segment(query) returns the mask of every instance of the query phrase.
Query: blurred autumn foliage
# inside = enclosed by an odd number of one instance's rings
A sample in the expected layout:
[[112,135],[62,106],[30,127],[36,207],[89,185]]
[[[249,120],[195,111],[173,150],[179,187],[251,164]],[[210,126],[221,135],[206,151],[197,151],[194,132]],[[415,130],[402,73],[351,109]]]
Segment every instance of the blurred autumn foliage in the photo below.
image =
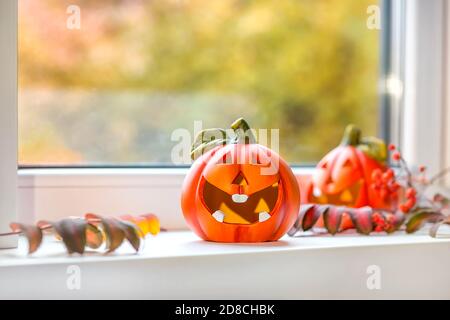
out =
[[[247,118],[255,128],[280,128],[280,151],[289,162],[315,162],[337,144],[343,127],[348,123],[355,123],[370,135],[376,134],[379,31],[366,28],[367,7],[378,2],[373,0],[223,0],[219,1],[201,0],[19,0],[19,71],[20,163],[26,164],[141,164],[169,162],[172,147],[171,134],[175,128],[186,128],[192,131],[194,120],[203,120],[203,127],[220,127],[241,116]],[[66,27],[67,7],[75,4],[81,8],[81,30],[70,30]]]

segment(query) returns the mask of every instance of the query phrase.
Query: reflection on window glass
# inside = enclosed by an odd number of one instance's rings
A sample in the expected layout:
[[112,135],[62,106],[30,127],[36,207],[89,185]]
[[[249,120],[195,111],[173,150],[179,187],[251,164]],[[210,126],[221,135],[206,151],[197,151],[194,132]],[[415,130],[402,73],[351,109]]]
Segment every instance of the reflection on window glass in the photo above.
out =
[[290,163],[308,163],[317,161],[331,148],[338,143],[345,124],[352,122],[363,128],[365,135],[376,134],[379,31],[367,28],[367,7],[378,3],[373,0],[225,0],[218,1],[201,0],[19,0],[19,73],[20,163],[30,165],[118,165],[171,163],[171,133],[178,128],[186,128],[192,131],[194,120],[203,120],[203,127],[224,127],[240,116],[246,117],[254,128],[280,128],[280,152]]

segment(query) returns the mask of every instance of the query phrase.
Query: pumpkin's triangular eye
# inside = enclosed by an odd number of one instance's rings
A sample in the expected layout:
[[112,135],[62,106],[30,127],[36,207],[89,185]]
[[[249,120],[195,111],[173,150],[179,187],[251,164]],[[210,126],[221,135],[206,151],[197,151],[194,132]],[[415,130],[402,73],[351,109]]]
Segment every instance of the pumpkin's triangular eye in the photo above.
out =
[[241,185],[248,185],[248,184],[247,180],[242,172],[239,172],[239,173],[235,178],[232,183],[232,184]]

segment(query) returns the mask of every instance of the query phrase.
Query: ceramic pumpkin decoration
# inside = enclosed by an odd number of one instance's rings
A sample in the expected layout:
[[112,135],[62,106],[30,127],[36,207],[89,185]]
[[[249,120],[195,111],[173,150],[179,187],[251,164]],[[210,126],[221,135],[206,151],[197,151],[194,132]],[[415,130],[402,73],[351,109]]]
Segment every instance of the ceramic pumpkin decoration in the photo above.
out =
[[181,203],[184,216],[191,229],[204,240],[220,242],[252,242],[275,241],[284,235],[293,225],[299,212],[300,198],[298,184],[292,171],[286,162],[275,152],[261,145],[255,143],[253,134],[245,120],[239,119],[231,125],[231,133],[227,135],[224,129],[211,129],[202,131],[197,137],[192,150],[192,156],[195,160],[185,179],[183,186]]
[[[318,164],[307,191],[307,202],[323,204],[331,204],[357,208],[367,206],[377,209],[388,209],[392,208],[392,203],[389,195],[381,193],[373,187],[373,177],[375,171],[381,172],[385,172],[389,169],[385,165],[387,157],[387,150],[386,146],[382,140],[372,137],[362,138],[360,130],[353,125],[349,125],[346,129],[341,144],[325,156]],[[343,216],[341,229],[347,229],[353,227],[352,220],[347,216]],[[324,223],[319,220],[319,226]]]

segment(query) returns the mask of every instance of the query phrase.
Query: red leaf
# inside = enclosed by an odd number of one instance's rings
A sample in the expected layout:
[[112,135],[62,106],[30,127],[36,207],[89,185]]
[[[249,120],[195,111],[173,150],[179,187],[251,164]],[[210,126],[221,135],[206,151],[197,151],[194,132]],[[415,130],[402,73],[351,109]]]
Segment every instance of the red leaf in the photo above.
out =
[[129,242],[135,250],[137,253],[140,249],[141,243],[141,236],[142,232],[137,225],[133,224],[132,222],[124,221],[118,221],[119,225],[119,227],[123,230],[125,237]]
[[111,218],[101,218],[101,222],[106,236],[107,252],[109,253],[114,251],[122,244],[125,237],[125,233],[121,227],[118,220]]
[[86,243],[86,235],[87,221],[83,219],[78,219],[68,218],[63,220],[52,223],[53,227],[57,233],[62,239],[69,253],[75,253],[83,254],[85,249]]
[[96,226],[94,224],[88,223],[86,229],[86,242],[89,247],[93,249],[97,249],[98,248],[102,245],[103,241],[103,235],[100,229]]
[[330,206],[323,214],[323,218],[325,227],[328,231],[330,233],[333,235],[339,232],[340,227],[342,219],[342,216],[344,212],[344,209],[339,207],[334,206]]
[[30,225],[27,225],[19,223],[11,223],[10,226],[13,232],[20,232],[24,234],[28,241],[28,254],[32,254],[33,253],[38,249],[42,242],[43,236],[42,231],[39,227]]
[[324,206],[314,205],[313,207],[306,210],[303,217],[302,226],[302,230],[306,231],[312,228],[316,223],[320,217],[324,212],[328,210],[329,206]]
[[358,232],[364,234],[368,235],[373,230],[372,213],[373,212],[372,208],[368,207],[364,207],[362,208],[352,209],[348,209],[348,213],[350,216],[354,225]]
[[299,214],[293,226],[289,231],[288,234],[289,236],[293,236],[301,229],[303,218],[306,212],[313,209],[314,210],[315,205],[313,204],[303,204],[305,205],[301,205]]

